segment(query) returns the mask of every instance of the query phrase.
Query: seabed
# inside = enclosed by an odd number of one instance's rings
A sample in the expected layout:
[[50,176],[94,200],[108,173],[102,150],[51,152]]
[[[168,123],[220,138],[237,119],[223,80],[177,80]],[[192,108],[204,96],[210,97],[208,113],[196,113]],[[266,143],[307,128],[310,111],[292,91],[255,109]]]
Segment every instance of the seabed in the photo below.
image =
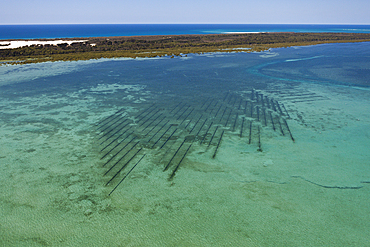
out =
[[0,243],[5,246],[365,246],[369,243],[370,213],[370,155],[368,151],[370,139],[369,43],[274,49],[264,53],[243,53],[190,55],[186,57],[151,59],[111,59],[91,61],[49,63],[1,67],[0,118],[0,184],[3,192],[0,197]]

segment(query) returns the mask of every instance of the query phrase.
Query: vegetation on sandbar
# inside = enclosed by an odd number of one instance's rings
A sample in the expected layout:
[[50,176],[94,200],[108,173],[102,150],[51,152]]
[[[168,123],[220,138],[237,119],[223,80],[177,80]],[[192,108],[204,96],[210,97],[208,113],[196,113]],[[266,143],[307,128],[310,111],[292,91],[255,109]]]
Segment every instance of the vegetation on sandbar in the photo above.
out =
[[[226,52],[254,52],[263,51],[273,48],[278,48],[294,46],[302,46],[329,43],[363,42],[370,41],[370,34],[364,33],[248,33],[244,34],[220,34],[198,35],[178,35],[144,36],[105,37],[91,38],[84,38],[85,42],[72,43],[70,46],[66,43],[55,45],[34,45],[12,49],[0,49],[0,61],[3,64],[16,64],[33,63],[49,61],[62,61],[85,60],[103,58],[108,58],[129,57],[133,58],[140,57],[181,56],[191,53]],[[241,50],[236,48],[250,48],[247,50]],[[62,40],[76,40],[76,38],[71,39],[67,38]]]

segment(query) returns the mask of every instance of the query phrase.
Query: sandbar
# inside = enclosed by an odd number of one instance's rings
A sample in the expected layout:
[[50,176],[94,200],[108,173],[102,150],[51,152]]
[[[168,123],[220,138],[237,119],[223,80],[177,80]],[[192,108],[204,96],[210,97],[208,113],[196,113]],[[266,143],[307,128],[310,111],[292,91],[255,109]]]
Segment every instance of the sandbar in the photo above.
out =
[[35,40],[13,40],[9,41],[0,41],[0,49],[12,49],[17,48],[34,45],[56,45],[66,43],[69,45],[73,43],[84,42],[88,41],[86,40],[49,40],[45,41]]

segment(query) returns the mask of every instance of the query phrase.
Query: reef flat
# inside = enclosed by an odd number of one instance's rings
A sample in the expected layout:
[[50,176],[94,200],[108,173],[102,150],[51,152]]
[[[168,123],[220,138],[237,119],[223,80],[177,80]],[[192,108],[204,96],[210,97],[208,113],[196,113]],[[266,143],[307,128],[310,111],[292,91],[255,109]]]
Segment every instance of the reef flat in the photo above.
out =
[[[263,51],[273,48],[279,48],[295,46],[303,46],[330,43],[338,43],[363,42],[370,41],[370,34],[366,33],[299,33],[278,32],[274,33],[244,33],[222,34],[196,35],[173,35],[139,36],[104,37],[84,38],[84,42],[70,42],[79,38],[64,38],[66,42],[55,45],[50,44],[53,39],[39,39],[38,41],[50,42],[47,44],[38,44],[11,49],[7,49],[5,44],[0,51],[0,63],[5,64],[16,64],[35,63],[49,61],[67,61],[125,57],[135,58],[140,57],[185,56],[190,53],[227,52],[254,52]],[[11,42],[11,40],[3,40],[7,42]]]

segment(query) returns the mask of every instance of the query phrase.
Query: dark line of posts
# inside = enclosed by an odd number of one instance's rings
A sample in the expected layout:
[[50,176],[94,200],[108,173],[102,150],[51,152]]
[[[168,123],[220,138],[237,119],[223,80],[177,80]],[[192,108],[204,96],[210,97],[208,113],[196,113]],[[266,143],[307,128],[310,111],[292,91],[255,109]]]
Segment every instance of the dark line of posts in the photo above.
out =
[[185,103],[182,107],[180,107],[178,111],[175,111],[177,112],[173,114],[174,118],[177,114],[177,113],[181,111],[186,105]]
[[291,138],[294,143],[295,141],[295,139],[293,137],[289,127],[286,120],[284,119],[283,119],[287,128]]
[[[146,136],[158,126],[166,117],[165,115],[160,121],[147,132],[144,136]],[[169,123],[169,120],[168,121]]]
[[[99,159],[101,160],[103,159],[112,151],[120,144],[130,136],[133,132],[131,133],[125,137],[122,141],[118,143],[102,157]],[[112,159],[128,145],[136,138],[136,137],[137,136],[133,137],[131,141],[129,142],[114,155],[111,159]],[[107,163],[106,161],[106,164],[102,165],[104,166],[110,161],[110,159]]]
[[260,94],[261,98],[262,107],[264,108],[265,107],[264,104],[264,98],[263,94]]
[[258,151],[261,152],[262,152],[261,142],[260,133],[260,127],[258,124],[258,148],[259,146]]
[[196,135],[197,137],[204,126],[207,121],[207,119],[206,119],[201,126]]
[[168,113],[172,113],[172,111],[176,109],[182,102],[180,102]]
[[275,106],[274,101],[272,98],[270,102],[271,102],[272,109],[276,112],[277,112],[277,110]]
[[178,117],[176,120],[179,120],[184,113],[190,108],[190,104]]
[[159,149],[162,149],[171,138],[178,129],[176,128],[166,140],[163,144]]
[[264,121],[264,125],[267,126],[266,112],[266,110],[267,109],[263,108]]
[[204,108],[203,107],[208,101],[210,97],[207,97],[207,98],[204,102],[200,108]]
[[254,121],[250,121],[250,124],[249,131],[250,129],[249,134],[249,144],[251,144],[252,134],[252,122]]
[[225,107],[225,108],[222,115],[221,115],[220,119],[220,123],[221,123],[224,115],[227,109],[227,107]]
[[124,108],[121,109],[117,111],[111,115],[103,119],[96,123],[96,127],[97,126],[101,124],[105,121],[106,121],[120,112],[124,110]]
[[225,128],[227,126],[232,112],[232,110],[231,108],[227,119],[225,124]]
[[[105,142],[111,138],[117,133],[129,125],[131,123],[127,123],[127,124],[120,128],[108,137],[103,141],[99,144],[101,145]],[[102,137],[97,140],[99,140],[106,135],[110,133],[111,132],[106,132],[108,133],[105,133]]]
[[152,104],[152,105],[143,111],[138,115],[135,117],[138,118],[147,111],[155,105],[155,103]]
[[154,109],[152,110],[143,116],[143,117],[136,121],[136,123],[138,123],[144,119],[149,115],[153,113],[153,112],[155,113],[149,117],[145,122],[138,126],[142,126],[144,124],[154,116],[161,110],[159,109],[158,108],[156,112],[154,112],[156,110]]
[[223,101],[227,101],[226,100],[229,94],[229,92],[227,92],[223,100]]
[[235,96],[234,99],[235,99],[232,105],[232,107],[234,107],[237,100],[237,96]]
[[284,104],[282,104],[283,107],[289,119],[290,117],[290,116],[287,110],[288,109],[286,109]]
[[241,108],[241,104],[243,99],[241,98],[239,102],[238,110],[242,109]]
[[253,116],[253,102],[251,102],[250,113],[250,118],[254,117]]
[[218,114],[218,113],[220,110],[222,106],[221,104],[217,111],[214,118],[216,118]]
[[145,121],[139,125],[137,126],[141,127],[142,126],[147,122],[153,117],[161,110],[159,108],[156,112]]
[[163,171],[166,171],[170,165],[172,161],[183,145],[185,143],[186,139],[186,137],[178,148],[175,153],[172,157],[168,163],[165,167]]
[[[114,125],[119,121],[124,118],[125,118],[125,116],[121,116],[123,117],[119,118],[111,124],[107,126],[107,127],[102,130],[99,131],[103,132]],[[109,133],[113,130],[115,129],[113,129],[108,132]],[[125,120],[124,121],[124,122],[128,120],[127,119]],[[103,137],[98,138],[100,139]]]
[[[123,132],[123,133],[118,136],[107,145],[102,149],[99,151],[101,152],[103,151],[114,142],[120,138],[122,136],[129,130],[131,129],[129,127],[128,129]],[[121,140],[118,144],[119,146],[119,143],[123,142]],[[123,140],[124,141],[128,136]],[[133,133],[132,131],[131,135]]]
[[212,136],[210,142],[209,140],[208,148],[211,144],[213,139],[218,128],[218,126],[216,126],[215,130]]
[[169,121],[169,120],[159,129],[158,130],[148,141],[148,143],[163,129],[167,124]]
[[232,131],[234,132],[236,127],[237,122],[239,114],[238,112],[236,115],[236,118],[235,118]]
[[121,158],[109,168],[104,174],[104,176],[108,174],[124,157],[126,157],[127,154],[133,150],[140,141],[136,142],[122,157],[119,157]]
[[169,180],[172,180],[175,175],[175,174],[179,167],[181,163],[190,149],[192,145],[191,143],[188,148],[184,154],[180,161],[173,171],[170,177],[169,176]]
[[[97,130],[99,130],[116,119],[117,118],[121,117],[125,117],[126,115],[121,116],[123,115],[116,115],[116,116],[104,124],[98,127]],[[105,130],[101,131],[102,132]],[[110,124],[109,126],[111,126]]]
[[227,103],[228,104],[229,104],[232,98],[233,98],[231,93],[230,96],[230,97]]
[[152,146],[151,148],[155,148],[154,147],[161,139],[173,125],[170,125],[165,131],[157,140]]
[[240,139],[242,137],[244,125],[245,117],[244,118],[243,116],[242,121],[240,132]]
[[212,99],[204,111],[206,112],[208,109],[210,105],[211,105],[214,100]]
[[219,147],[224,133],[224,129],[221,134],[221,136],[219,140],[214,153],[212,157],[214,159],[215,158]]
[[143,132],[144,131],[152,124],[160,117],[164,114],[162,113],[160,114],[154,119],[149,123],[148,124],[142,131]]
[[106,183],[106,187],[121,171],[136,157],[136,156],[142,149],[141,147],[125,164],[114,174],[114,176]]
[[216,107],[218,105],[219,101],[216,101],[216,103],[212,108],[210,113],[208,114],[211,115],[213,111]]
[[186,117],[185,115],[185,117],[180,124],[180,125],[183,124],[184,120],[185,122],[186,120],[189,116],[194,110],[194,107],[187,115]]
[[185,128],[186,130],[188,126],[189,126],[193,119],[190,119],[188,123],[186,124]]
[[282,114],[280,115],[285,115],[282,111],[282,110],[278,101],[275,101],[276,104],[280,113]]
[[271,108],[270,105],[269,99],[267,95],[266,97],[266,101],[268,109],[269,108]]
[[203,138],[200,143],[200,146],[202,144],[206,137],[208,133],[208,132],[211,127],[213,123],[212,121],[207,129],[205,134]]
[[279,117],[277,120],[279,124],[280,129],[283,136],[285,136],[285,134],[282,128],[282,127]]
[[133,170],[141,161],[146,155],[145,153],[130,170],[121,180],[113,189],[108,195],[109,197],[117,188],[126,178]]
[[137,137],[135,137],[123,147],[114,155],[102,166],[104,167],[112,160],[122,151]]
[[188,133],[191,134],[192,132],[195,128],[198,123],[202,117],[203,116],[202,114],[194,125],[190,132]]
[[276,131],[273,119],[272,114],[273,113],[269,112],[271,121],[273,128],[274,131]]
[[[131,123],[128,123],[126,124],[122,127],[118,129],[118,130],[108,137],[107,138],[106,140],[101,143],[103,143],[107,140],[109,139],[123,129],[129,125]],[[117,128],[128,120],[127,118],[126,120],[125,120],[115,127]],[[110,131],[105,134],[105,135],[109,133],[110,133]]]

